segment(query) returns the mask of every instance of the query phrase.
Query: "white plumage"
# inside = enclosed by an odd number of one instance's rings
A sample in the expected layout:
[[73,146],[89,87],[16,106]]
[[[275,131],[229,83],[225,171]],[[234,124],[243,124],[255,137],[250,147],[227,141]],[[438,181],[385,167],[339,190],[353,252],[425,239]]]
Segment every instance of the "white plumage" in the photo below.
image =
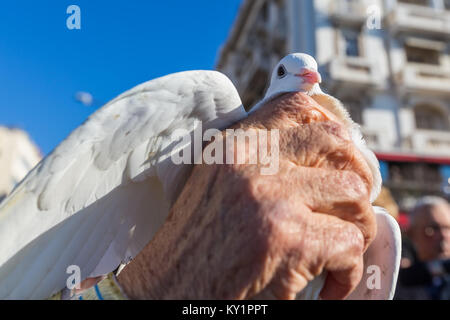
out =
[[234,85],[223,75],[212,71],[195,71],[174,74],[142,84],[116,98],[91,116],[33,170],[0,206],[0,299],[40,299],[45,298],[65,287],[67,277],[66,268],[70,265],[80,265],[83,278],[108,273],[137,253],[148,243],[165,219],[171,204],[181,190],[191,169],[190,165],[174,166],[169,156],[175,146],[170,134],[176,129],[193,130],[195,121],[201,121],[204,130],[211,127],[222,129],[247,116]]
[[[215,71],[189,71],[170,75],[144,83],[121,95],[93,114],[83,125],[78,128],[35,168],[28,175],[0,205],[0,299],[43,299],[64,288],[66,284],[68,265],[80,266],[83,279],[108,273],[135,256],[148,243],[165,220],[171,205],[183,187],[191,170],[191,165],[174,165],[170,158],[177,144],[171,134],[177,129],[193,130],[197,122],[201,121],[203,129],[214,128],[223,129],[247,116],[235,87],[227,77]],[[277,86],[257,107],[278,94],[289,91],[302,91],[319,95],[323,93],[307,83],[291,89],[292,81],[272,78],[271,88],[277,81]],[[389,261],[395,282],[398,267],[398,239],[396,235],[388,240],[395,257]],[[295,68],[296,64],[313,61],[311,57],[301,60],[297,53],[288,68]],[[304,290],[303,297],[316,297],[320,286]],[[366,148],[369,162],[375,159],[372,153]],[[356,135],[360,145],[365,147],[361,137]],[[378,166],[371,171],[379,175]],[[381,185],[380,178],[375,189]]]

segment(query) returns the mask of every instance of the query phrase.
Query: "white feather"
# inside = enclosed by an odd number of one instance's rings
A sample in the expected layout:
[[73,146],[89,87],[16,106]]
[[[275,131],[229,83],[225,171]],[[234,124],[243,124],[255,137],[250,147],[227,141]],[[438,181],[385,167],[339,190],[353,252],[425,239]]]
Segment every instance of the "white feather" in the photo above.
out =
[[68,277],[66,270],[69,265],[79,265],[82,279],[110,272],[136,254],[148,243],[166,218],[171,204],[190,173],[191,165],[174,165],[169,156],[176,145],[176,141],[172,141],[171,134],[176,129],[192,130],[195,121],[201,121],[204,130],[212,127],[222,129],[247,116],[236,90],[229,79],[215,71],[192,71],[169,75],[140,85],[116,98],[92,115],[83,125],[78,128],[35,168],[3,202],[0,207],[0,299],[43,299],[64,288]]

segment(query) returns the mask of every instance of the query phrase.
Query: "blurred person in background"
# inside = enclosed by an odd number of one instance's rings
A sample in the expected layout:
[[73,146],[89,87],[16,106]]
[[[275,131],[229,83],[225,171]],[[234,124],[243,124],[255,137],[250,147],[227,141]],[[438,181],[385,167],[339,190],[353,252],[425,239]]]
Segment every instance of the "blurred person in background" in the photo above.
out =
[[407,233],[408,238],[404,238],[401,266],[395,299],[403,300],[406,299],[415,299],[450,300],[450,205],[445,199],[433,196],[428,196],[419,200],[413,209],[410,214],[410,226]]

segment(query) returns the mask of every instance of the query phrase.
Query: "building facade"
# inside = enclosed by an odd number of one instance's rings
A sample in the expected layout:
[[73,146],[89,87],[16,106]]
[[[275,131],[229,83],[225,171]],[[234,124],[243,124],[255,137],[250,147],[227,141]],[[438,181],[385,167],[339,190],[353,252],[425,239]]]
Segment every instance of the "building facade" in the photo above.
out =
[[15,185],[23,179],[26,175],[42,158],[40,151],[30,139],[26,132],[18,129],[4,127],[0,127],[0,201],[12,190]]
[[419,195],[428,194],[450,196],[450,0],[243,0],[237,17],[228,37],[218,56],[217,69],[228,75],[235,84],[247,109],[261,99],[268,85],[272,69],[282,57],[291,52],[303,52],[313,55],[317,60],[323,79],[323,89],[342,101],[356,122],[360,124],[366,140],[382,162],[381,167],[385,185],[389,187],[402,208],[408,208]]

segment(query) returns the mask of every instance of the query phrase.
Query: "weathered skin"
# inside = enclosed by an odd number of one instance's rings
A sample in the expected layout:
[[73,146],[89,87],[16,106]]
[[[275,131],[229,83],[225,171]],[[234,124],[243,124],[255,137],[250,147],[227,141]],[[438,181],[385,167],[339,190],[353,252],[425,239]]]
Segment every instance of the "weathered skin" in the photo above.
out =
[[150,243],[117,277],[128,297],[136,299],[294,299],[309,281],[326,270],[329,275],[320,296],[325,299],[340,299],[346,297],[356,286],[361,279],[363,266],[363,253],[376,235],[376,223],[369,197],[372,178],[370,170],[342,124],[330,113],[303,93],[290,93],[277,98],[234,127],[248,129],[280,129],[280,149],[279,172],[275,175],[261,176],[259,165],[197,165],[172,210],[168,219]]

